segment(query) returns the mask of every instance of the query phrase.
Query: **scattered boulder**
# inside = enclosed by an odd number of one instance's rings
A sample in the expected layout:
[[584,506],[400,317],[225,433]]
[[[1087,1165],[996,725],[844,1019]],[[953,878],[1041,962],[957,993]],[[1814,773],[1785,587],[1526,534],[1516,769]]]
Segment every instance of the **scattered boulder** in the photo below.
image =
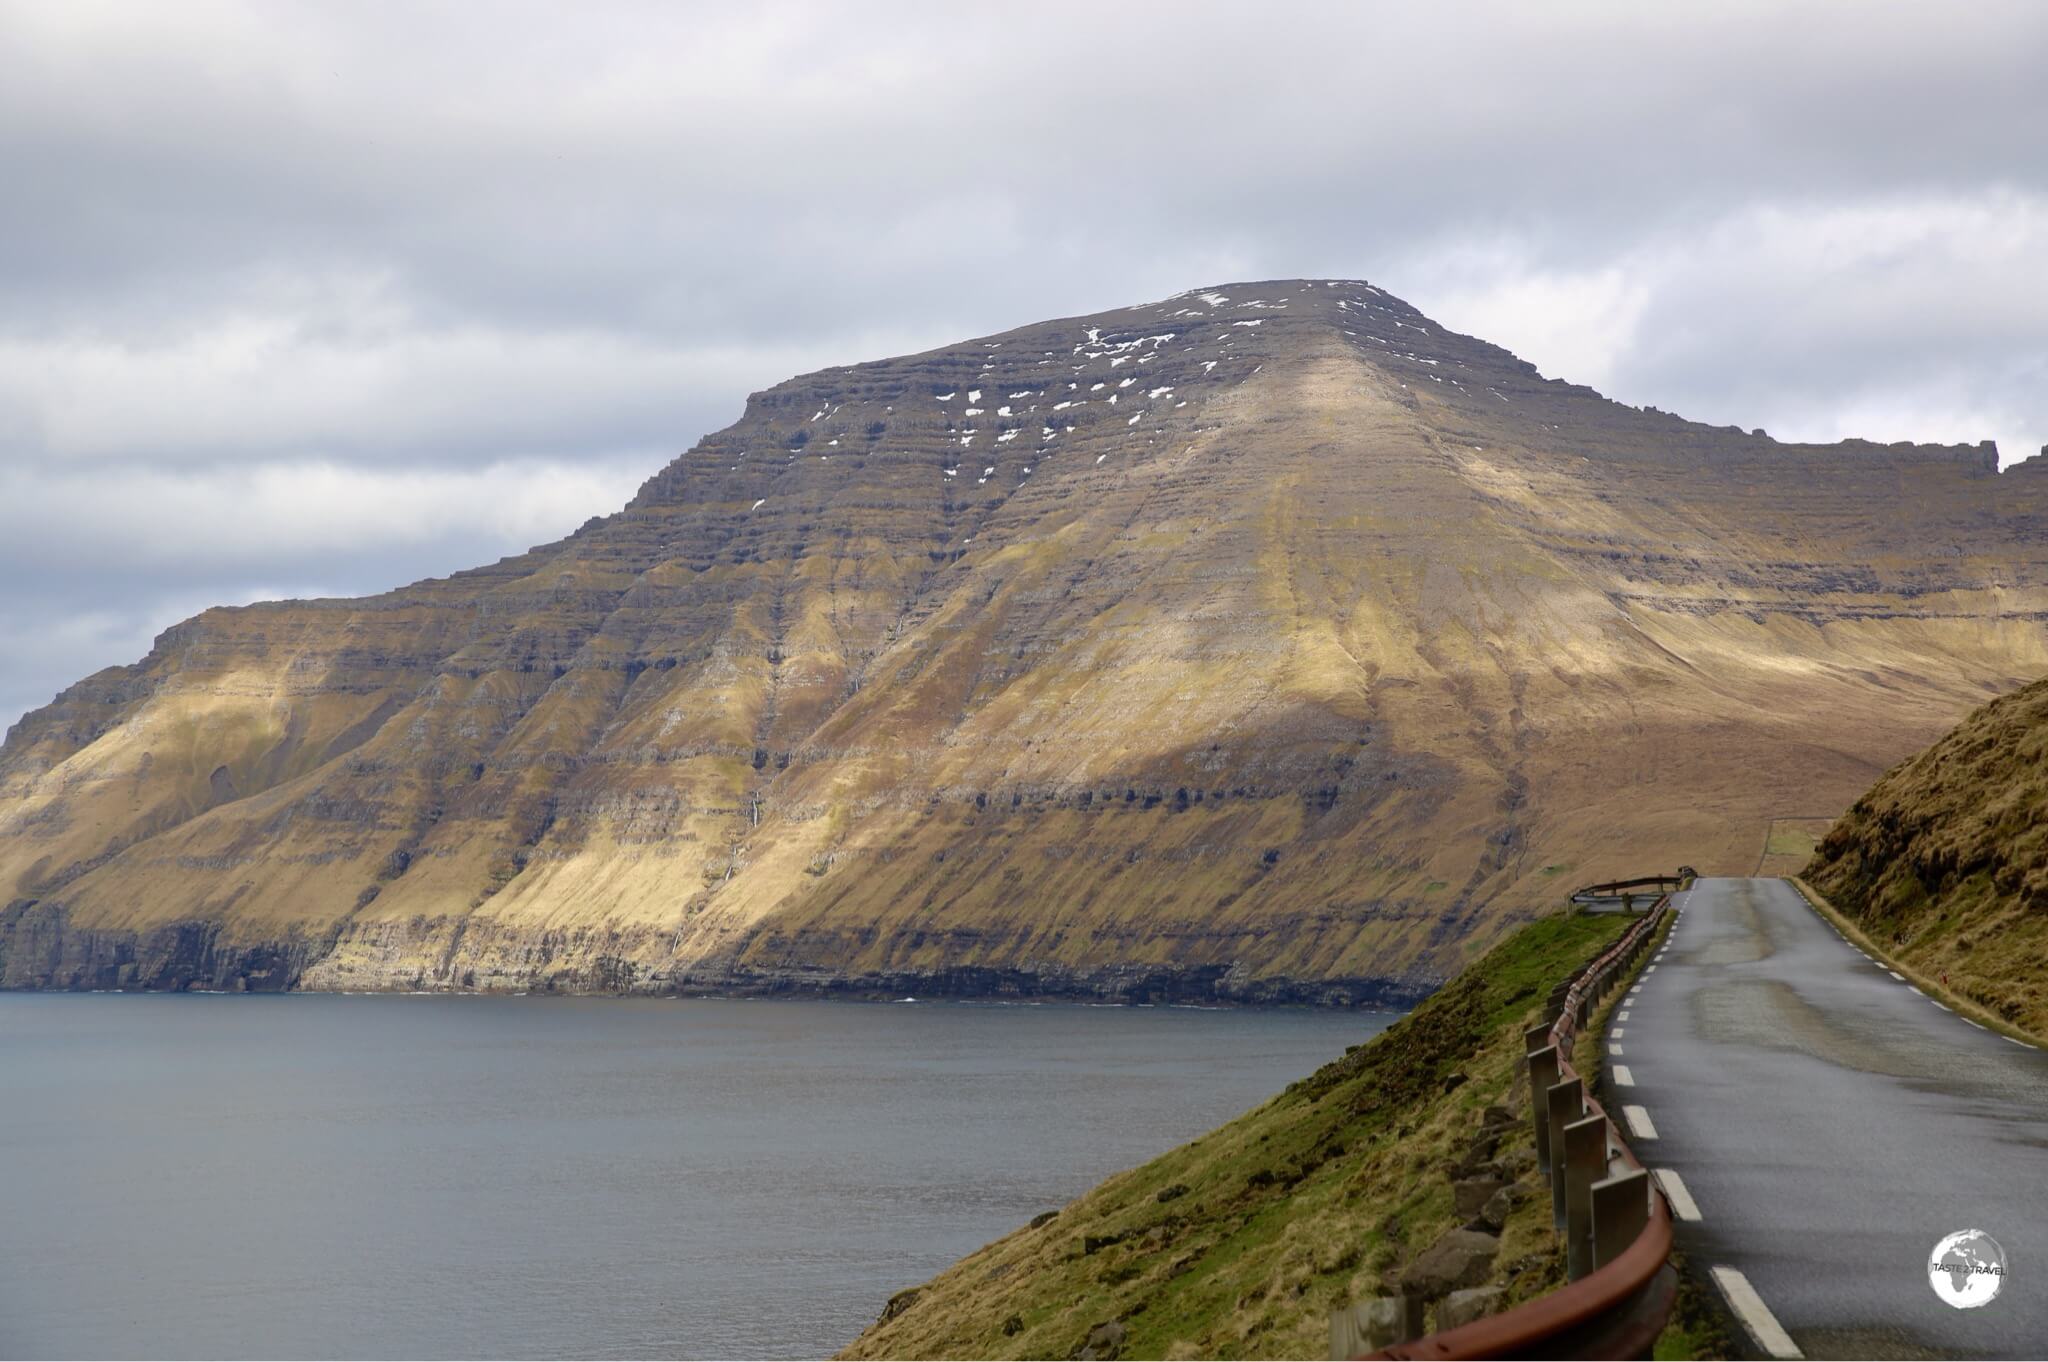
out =
[[1454,1208],[1455,1214],[1466,1219],[1478,1216],[1482,1210],[1505,1185],[1499,1180],[1492,1178],[1475,1178],[1453,1184]]
[[1496,1313],[1499,1309],[1505,1295],[1505,1289],[1500,1287],[1481,1287],[1463,1289],[1452,1292],[1437,1305],[1436,1326],[1438,1330],[1446,1330],[1459,1327]]
[[1461,1169],[1470,1170],[1492,1159],[1498,1146],[1498,1137],[1492,1134],[1484,1133],[1469,1143],[1460,1163]]
[[1419,1255],[1402,1273],[1400,1283],[1403,1290],[1426,1300],[1439,1299],[1453,1291],[1478,1286],[1486,1282],[1499,1249],[1499,1239],[1484,1233],[1459,1228],[1447,1231]]
[[1126,1328],[1121,1321],[1112,1321],[1093,1326],[1085,1342],[1074,1356],[1082,1362],[1092,1359],[1114,1359],[1118,1356],[1126,1335]]
[[1022,1331],[1024,1326],[1020,1315],[1013,1314],[1006,1319],[1002,1326],[1002,1333],[1006,1336],[1013,1336]]
[[1175,1184],[1159,1191],[1156,1196],[1156,1201],[1160,1203],[1167,1203],[1187,1194],[1189,1189],[1183,1184]]
[[887,1302],[883,1311],[879,1317],[878,1323],[886,1323],[900,1316],[914,1304],[921,1294],[921,1288],[909,1288],[893,1294]]
[[1029,1228],[1036,1229],[1048,1224],[1058,1216],[1059,1212],[1055,1210],[1040,1213],[1029,1222]]
[[1454,1072],[1443,1079],[1442,1091],[1447,1094],[1452,1092],[1469,1081],[1469,1076],[1461,1072]]
[[1518,1119],[1511,1109],[1500,1105],[1488,1105],[1482,1116],[1482,1126],[1489,1128],[1509,1128],[1518,1124]]
[[1533,1149],[1525,1147],[1513,1150],[1497,1160],[1506,1181],[1516,1181],[1523,1175],[1536,1169],[1536,1156]]
[[1501,1234],[1513,1209],[1528,1199],[1529,1194],[1526,1188],[1512,1184],[1500,1187],[1484,1204],[1465,1228],[1493,1235]]

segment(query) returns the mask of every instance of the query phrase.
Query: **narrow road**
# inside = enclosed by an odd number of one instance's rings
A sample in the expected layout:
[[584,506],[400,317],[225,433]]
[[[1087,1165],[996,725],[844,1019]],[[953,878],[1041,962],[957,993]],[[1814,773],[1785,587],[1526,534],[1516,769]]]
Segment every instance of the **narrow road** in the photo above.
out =
[[[1773,879],[1703,879],[1673,901],[1680,912],[1671,936],[1609,1020],[1606,1094],[1644,1165],[1663,1178],[1678,1216],[1679,1245],[1696,1269],[1708,1270],[1745,1321],[1758,1354],[1817,1357],[2048,1357],[2048,1054],[1966,1022],[1851,946],[1785,882]],[[1969,1227],[1986,1231],[2004,1250],[2008,1273],[1996,1300],[1961,1311],[1943,1303],[1926,1280],[1930,1252],[1943,1236]]]

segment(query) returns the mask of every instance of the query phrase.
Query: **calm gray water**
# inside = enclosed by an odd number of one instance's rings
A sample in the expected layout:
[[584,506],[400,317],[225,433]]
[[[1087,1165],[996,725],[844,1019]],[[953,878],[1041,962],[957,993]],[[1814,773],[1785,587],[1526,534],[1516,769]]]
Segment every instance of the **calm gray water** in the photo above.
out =
[[830,1354],[872,1320],[887,1297],[1101,1179],[1222,1122],[1391,1022],[1387,1014],[771,1001],[264,996],[0,995],[0,1354],[12,1356],[573,1356],[791,1357]]

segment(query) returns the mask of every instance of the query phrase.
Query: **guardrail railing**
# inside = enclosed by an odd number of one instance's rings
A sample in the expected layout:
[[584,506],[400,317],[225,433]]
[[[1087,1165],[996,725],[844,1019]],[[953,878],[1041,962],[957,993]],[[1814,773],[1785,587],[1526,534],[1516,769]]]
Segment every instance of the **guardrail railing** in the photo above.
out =
[[[1537,1159],[1551,1187],[1553,1224],[1565,1239],[1568,1285],[1508,1311],[1387,1347],[1373,1357],[1404,1359],[1528,1358],[1623,1358],[1648,1356],[1669,1317],[1676,1294],[1676,1275],[1669,1262],[1673,1235],[1671,1214],[1665,1199],[1571,1061],[1572,1042],[1591,1019],[1598,1002],[1629,974],[1669,912],[1669,896],[1660,896],[1648,914],[1630,927],[1614,945],[1551,992],[1541,1023],[1525,1034]],[[1419,1309],[1406,1314],[1419,1326]]]
[[1632,899],[1659,899],[1677,891],[1696,875],[1690,866],[1681,866],[1676,874],[1651,876],[1589,885],[1573,891],[1568,900],[1575,906],[1587,907],[1620,903]]

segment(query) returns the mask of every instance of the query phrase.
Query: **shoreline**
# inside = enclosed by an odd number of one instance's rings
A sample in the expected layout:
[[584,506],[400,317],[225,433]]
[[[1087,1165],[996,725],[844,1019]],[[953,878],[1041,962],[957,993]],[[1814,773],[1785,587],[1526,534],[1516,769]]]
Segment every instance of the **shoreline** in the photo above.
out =
[[257,996],[596,999],[653,1002],[687,1000],[840,1002],[867,1005],[939,1005],[992,1007],[1066,1007],[1214,1011],[1300,1011],[1405,1014],[1434,991],[1385,986],[1372,989],[1368,997],[1348,996],[1358,981],[1283,981],[1273,981],[1255,997],[1224,995],[1203,998],[1128,996],[1083,988],[1020,991],[896,990],[852,984],[771,985],[754,987],[687,986],[655,989],[601,990],[541,986],[526,988],[309,988],[296,986],[261,988],[42,985],[0,987],[0,995],[253,997]]

